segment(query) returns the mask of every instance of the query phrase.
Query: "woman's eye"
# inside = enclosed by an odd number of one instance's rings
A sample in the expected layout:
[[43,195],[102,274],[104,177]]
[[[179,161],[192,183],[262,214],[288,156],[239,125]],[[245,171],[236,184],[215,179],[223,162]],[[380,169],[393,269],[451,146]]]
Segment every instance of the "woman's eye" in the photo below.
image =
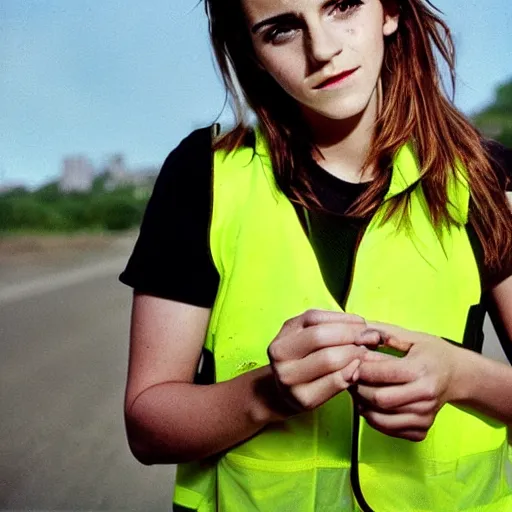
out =
[[265,33],[264,40],[273,44],[278,44],[283,43],[287,41],[292,38],[295,33],[297,29],[294,27],[276,27],[269,30]]
[[360,0],[342,0],[335,3],[333,11],[344,13],[344,14],[349,12],[363,4],[364,3]]

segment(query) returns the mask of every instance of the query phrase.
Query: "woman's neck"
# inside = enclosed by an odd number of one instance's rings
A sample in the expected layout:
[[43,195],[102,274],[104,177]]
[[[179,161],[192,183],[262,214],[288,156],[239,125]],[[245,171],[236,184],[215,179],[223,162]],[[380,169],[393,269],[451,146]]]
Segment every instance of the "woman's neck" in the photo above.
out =
[[376,102],[372,99],[363,112],[349,119],[337,120],[322,118],[312,113],[306,113],[306,117],[311,127],[315,143],[319,151],[314,157],[318,164],[328,172],[343,180],[356,183],[366,181],[370,181],[373,177],[373,168],[367,168],[362,172],[363,165],[369,153],[373,136],[377,111]]

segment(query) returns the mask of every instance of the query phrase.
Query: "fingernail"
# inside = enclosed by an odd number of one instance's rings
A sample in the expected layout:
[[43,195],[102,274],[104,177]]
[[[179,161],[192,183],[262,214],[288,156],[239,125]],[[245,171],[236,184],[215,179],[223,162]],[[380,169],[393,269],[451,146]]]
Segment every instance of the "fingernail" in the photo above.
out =
[[381,338],[380,334],[378,331],[372,330],[364,330],[360,335],[358,341],[365,343],[376,343],[380,342]]

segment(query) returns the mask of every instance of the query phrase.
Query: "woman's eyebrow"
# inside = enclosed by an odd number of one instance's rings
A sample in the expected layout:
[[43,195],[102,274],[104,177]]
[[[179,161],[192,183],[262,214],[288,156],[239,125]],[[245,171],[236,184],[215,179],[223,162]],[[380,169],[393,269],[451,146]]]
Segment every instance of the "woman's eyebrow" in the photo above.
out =
[[257,23],[251,28],[251,32],[254,34],[258,32],[262,27],[279,23],[285,23],[296,22],[298,17],[297,13],[288,12],[271,17],[263,20]]

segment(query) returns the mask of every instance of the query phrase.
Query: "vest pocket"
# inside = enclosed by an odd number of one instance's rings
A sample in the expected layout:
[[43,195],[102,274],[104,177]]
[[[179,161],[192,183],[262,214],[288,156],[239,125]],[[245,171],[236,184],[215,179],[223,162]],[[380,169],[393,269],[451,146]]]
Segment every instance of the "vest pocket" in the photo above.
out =
[[373,509],[379,512],[395,512],[399,510],[403,512],[435,511],[450,512],[494,512],[512,510],[512,487],[506,476],[510,469],[510,461],[507,453],[508,448],[506,444],[487,452],[469,454],[452,461],[442,462],[418,458],[415,464],[406,466],[398,460],[387,463],[365,464],[360,462],[359,469],[362,490],[366,500]]
[[243,511],[248,512],[353,512],[357,510],[353,500],[350,482],[350,468],[348,462],[337,461],[338,467],[328,467],[329,461],[310,459],[291,461],[279,461],[251,459],[247,457],[228,454],[219,462],[218,475],[219,512]]
[[176,477],[176,481],[174,491],[173,508],[173,512],[191,511],[198,512],[216,512],[216,466],[215,461],[201,461],[179,464]]

